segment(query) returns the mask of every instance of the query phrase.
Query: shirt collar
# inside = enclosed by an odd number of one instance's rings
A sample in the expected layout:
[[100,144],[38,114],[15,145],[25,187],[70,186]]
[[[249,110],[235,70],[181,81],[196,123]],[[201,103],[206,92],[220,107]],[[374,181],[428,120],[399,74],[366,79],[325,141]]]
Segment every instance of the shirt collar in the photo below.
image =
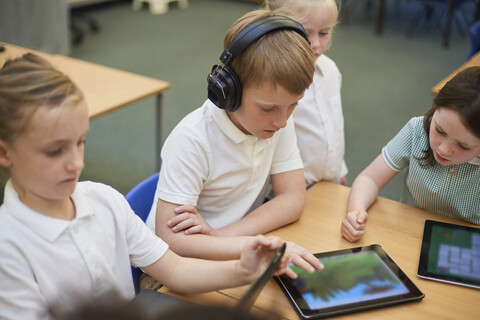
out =
[[256,136],[252,135],[248,135],[242,132],[231,120],[228,116],[225,110],[217,107],[214,103],[207,99],[207,103],[206,107],[208,111],[212,115],[214,120],[219,127],[226,136],[230,138],[233,142],[238,144],[247,141],[257,142],[259,140]]
[[35,211],[24,204],[19,198],[17,193],[13,187],[10,179],[5,186],[5,196],[4,203],[7,213],[17,220],[42,237],[51,242],[55,241],[70,225],[75,224],[81,219],[94,214],[94,212],[87,198],[79,187],[77,182],[77,186],[71,197],[76,209],[76,217],[71,221],[67,221],[50,217]]
[[480,156],[477,156],[477,157],[473,159],[468,162],[470,164],[476,165],[480,165]]
[[322,77],[324,76],[321,66],[321,62],[320,60],[322,56],[321,56],[317,58],[315,62],[315,74],[320,75]]

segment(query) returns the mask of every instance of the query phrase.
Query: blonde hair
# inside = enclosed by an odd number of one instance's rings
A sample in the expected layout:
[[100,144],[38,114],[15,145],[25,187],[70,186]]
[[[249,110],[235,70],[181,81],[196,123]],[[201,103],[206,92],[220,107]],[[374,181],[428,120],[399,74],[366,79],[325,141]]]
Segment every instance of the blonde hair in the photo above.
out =
[[[294,31],[286,29],[280,29],[267,33],[258,39],[237,57],[232,60],[231,67],[234,71],[243,87],[247,87],[262,84],[260,83],[268,82],[274,85],[280,85],[293,94],[301,94],[308,88],[313,79],[315,56],[308,42],[300,35]],[[228,31],[224,39],[224,49],[226,49],[238,33],[251,23],[261,18],[277,15],[271,11],[261,10],[256,10],[246,14],[236,21]]]
[[69,77],[56,69],[52,65],[42,58],[32,53],[26,53],[22,57],[7,61],[0,70],[0,140],[7,142],[12,142],[16,136],[20,134],[24,129],[30,115],[41,105],[46,105],[54,107],[59,105],[69,97],[75,102],[83,100],[83,95],[76,85],[71,81]]
[[[0,140],[6,143],[12,143],[26,128],[29,120],[38,108],[38,107],[43,106],[55,107],[61,105],[68,97],[74,102],[79,102],[84,99],[83,94],[70,78],[56,69],[44,59],[32,53],[27,53],[20,57],[6,62],[0,70]],[[6,172],[0,172],[4,176]]]
[[337,23],[341,2],[336,0],[265,0],[265,8],[275,12],[289,17],[300,22],[305,21],[309,18],[311,13],[320,8],[325,10],[329,14],[334,25]]

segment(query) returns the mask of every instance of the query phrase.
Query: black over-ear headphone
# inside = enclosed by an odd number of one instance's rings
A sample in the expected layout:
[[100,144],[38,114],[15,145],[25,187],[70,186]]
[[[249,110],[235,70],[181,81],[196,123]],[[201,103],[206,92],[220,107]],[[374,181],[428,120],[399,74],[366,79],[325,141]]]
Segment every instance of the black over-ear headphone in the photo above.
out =
[[308,37],[302,25],[295,21],[285,16],[273,15],[257,20],[253,22],[240,31],[236,37],[232,41],[226,50],[224,50],[220,57],[221,64],[213,66],[211,73],[207,76],[208,86],[208,98],[217,106],[222,109],[232,112],[237,110],[241,102],[242,92],[242,88],[241,84],[232,68],[229,66],[232,60],[245,50],[252,43],[265,34],[271,31],[281,29],[287,29],[292,30],[298,33],[309,42]]

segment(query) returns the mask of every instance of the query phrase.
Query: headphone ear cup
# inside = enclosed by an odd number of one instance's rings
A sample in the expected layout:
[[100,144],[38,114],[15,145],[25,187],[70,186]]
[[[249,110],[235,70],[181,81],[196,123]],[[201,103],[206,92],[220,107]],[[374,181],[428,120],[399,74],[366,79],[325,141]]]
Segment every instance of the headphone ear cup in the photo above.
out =
[[222,66],[214,65],[211,72],[207,78],[208,86],[208,98],[218,107],[227,111],[232,112],[236,111],[240,105],[242,94],[242,88],[237,76],[232,69],[227,66]]

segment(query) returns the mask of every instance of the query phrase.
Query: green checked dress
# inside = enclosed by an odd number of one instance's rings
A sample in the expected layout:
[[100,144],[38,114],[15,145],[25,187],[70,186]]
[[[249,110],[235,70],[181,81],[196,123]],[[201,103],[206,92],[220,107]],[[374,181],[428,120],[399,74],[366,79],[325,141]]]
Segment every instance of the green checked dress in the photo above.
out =
[[387,164],[395,171],[406,169],[400,202],[423,209],[439,213],[452,218],[463,220],[476,224],[480,224],[480,161],[478,157],[468,163],[445,166],[437,163],[433,166],[425,169],[421,167],[416,159],[424,156],[422,150],[428,149],[429,141],[423,127],[423,117],[415,117],[410,120],[401,130],[382,150],[383,157]]

